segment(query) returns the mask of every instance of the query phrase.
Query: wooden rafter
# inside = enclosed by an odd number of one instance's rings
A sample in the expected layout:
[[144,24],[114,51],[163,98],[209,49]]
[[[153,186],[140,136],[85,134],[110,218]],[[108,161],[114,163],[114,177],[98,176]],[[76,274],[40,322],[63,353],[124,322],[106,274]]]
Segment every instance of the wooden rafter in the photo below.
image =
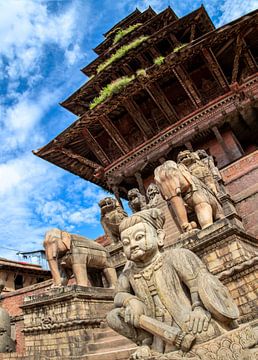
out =
[[99,168],[100,165],[80,155],[73,152],[72,150],[64,148],[58,148],[59,153],[60,152],[69,158],[72,159],[76,160],[83,165],[84,165],[93,169],[95,169]]
[[191,30],[190,35],[190,42],[194,40],[196,33],[196,23],[195,23],[191,25],[190,32]]
[[211,72],[218,81],[222,88],[226,91],[227,91],[229,87],[225,76],[214,54],[210,48],[206,48],[202,49],[202,52],[206,61],[206,63]]
[[243,40],[243,45],[244,47],[242,51],[244,56],[245,60],[252,72],[256,72],[258,69],[258,67],[254,58],[244,39]]
[[173,70],[174,73],[180,83],[188,95],[195,107],[200,107],[202,103],[201,99],[194,86],[193,82],[190,77],[185,70],[181,65],[177,65]]
[[121,151],[124,154],[128,153],[130,150],[127,143],[116,127],[114,125],[110,119],[108,118],[109,117],[104,115],[98,119],[100,123],[113,140]]
[[168,100],[164,93],[157,84],[151,84],[150,86],[146,86],[145,88],[148,93],[157,106],[161,111],[165,117],[171,124],[178,120],[177,114]]
[[100,146],[96,140],[92,135],[87,128],[85,128],[82,130],[82,134],[85,139],[90,150],[91,150],[104,166],[105,166],[109,165],[111,161],[110,160],[107,156],[104,151]]
[[141,131],[143,135],[145,140],[146,140],[154,135],[154,133],[148,122],[148,121],[145,117],[140,108],[132,99],[127,99],[123,104],[127,111],[130,115]]
[[241,35],[238,35],[237,38],[236,42],[236,46],[234,60],[233,66],[232,73],[231,83],[233,83],[237,81],[237,78],[239,70],[239,62],[241,54],[243,47],[243,39]]

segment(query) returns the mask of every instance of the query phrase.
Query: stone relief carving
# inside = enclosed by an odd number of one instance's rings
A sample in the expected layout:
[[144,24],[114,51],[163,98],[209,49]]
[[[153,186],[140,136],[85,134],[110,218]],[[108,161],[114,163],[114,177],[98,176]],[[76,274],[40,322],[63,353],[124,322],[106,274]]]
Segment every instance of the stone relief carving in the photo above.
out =
[[[9,315],[7,311],[1,307],[0,308],[0,353],[7,353],[15,351],[15,342],[12,340],[11,335],[11,320]],[[0,295],[5,285],[3,281],[1,279],[0,282]]]
[[[221,205],[215,194],[208,185],[198,177],[190,172],[188,168],[182,161],[187,162],[189,157],[187,154],[187,160],[183,160],[185,157],[178,158],[182,162],[178,164],[171,160],[167,161],[160,166],[156,168],[154,173],[155,177],[155,181],[159,188],[165,200],[170,202],[174,209],[183,232],[188,232],[196,228],[197,226],[195,222],[189,222],[188,218],[187,211],[191,211],[195,213],[201,229],[203,229],[213,224],[214,221],[224,218],[223,210]],[[200,177],[204,176],[206,182],[208,182],[207,177],[204,175],[202,167],[195,164],[192,171],[196,173],[198,170]],[[191,155],[189,160],[191,165],[193,156]]]
[[102,270],[109,287],[114,287],[117,279],[116,272],[109,263],[109,254],[103,246],[93,241],[81,236],[68,233],[59,229],[51,229],[46,233],[43,245],[45,249],[46,255],[53,279],[53,286],[59,286],[66,285],[70,277],[74,274],[75,280],[77,285],[85,286],[89,286],[87,271],[88,268],[93,268]]
[[156,207],[161,200],[162,198],[159,189],[157,185],[153,183],[151,183],[148,187],[146,193],[146,194],[148,201],[147,208],[151,208]]
[[145,196],[143,196],[137,188],[134,188],[128,191],[128,204],[131,209],[133,213],[146,209],[147,205]]
[[201,155],[204,150],[200,150],[199,152],[192,152],[188,150],[183,151],[179,152],[177,159],[178,160],[178,164],[182,164],[186,166],[190,173],[195,176],[200,180],[215,194],[217,194],[216,180],[215,180],[212,172],[210,168],[205,162],[200,159],[199,155],[200,153]]
[[101,210],[101,224],[104,230],[106,235],[111,239],[112,243],[117,243],[120,241],[119,226],[122,220],[126,217],[127,217],[127,214],[122,208],[116,199],[110,197],[106,197],[99,202],[99,206]]
[[[115,307],[107,316],[108,325],[119,333],[135,342],[139,346],[131,359],[182,359],[186,358],[201,359],[217,359],[216,354],[221,352],[220,348],[224,346],[231,355],[230,359],[242,359],[237,355],[239,351],[254,345],[254,333],[249,329],[252,333],[249,340],[241,346],[241,336],[246,337],[246,330],[241,328],[229,331],[238,327],[236,320],[239,315],[238,309],[225,286],[213,275],[206,268],[199,258],[191,251],[181,248],[173,249],[162,252],[165,235],[163,228],[164,222],[164,217],[160,209],[154,208],[138,212],[123,220],[120,225],[120,233],[124,251],[128,260],[123,271],[119,277],[114,300]],[[209,346],[213,340],[215,346]],[[208,349],[210,349],[209,357],[205,357],[208,353]],[[234,344],[239,344],[235,349]]]

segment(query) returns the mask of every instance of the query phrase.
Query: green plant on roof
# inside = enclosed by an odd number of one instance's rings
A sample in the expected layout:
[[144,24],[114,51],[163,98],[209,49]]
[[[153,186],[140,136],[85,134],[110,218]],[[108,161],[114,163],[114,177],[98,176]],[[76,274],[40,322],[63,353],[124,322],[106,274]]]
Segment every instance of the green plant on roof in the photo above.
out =
[[165,57],[164,56],[160,56],[154,59],[154,64],[157,65],[161,65],[164,61]]
[[172,50],[174,51],[172,52],[177,52],[181,50],[183,48],[189,44],[180,44]]
[[97,71],[97,73],[99,73],[109,66],[114,62],[121,58],[128,52],[132,49],[137,47],[142,43],[148,39],[148,36],[142,36],[134,40],[128,44],[124,45],[117,50],[113,55],[104,62],[98,66]]
[[134,75],[130,76],[125,76],[118,79],[105,86],[100,92],[98,97],[95,97],[91,103],[90,102],[89,108],[92,109],[103,102],[109,97],[120,92],[131,82],[135,79]]
[[120,41],[124,36],[130,33],[143,24],[141,23],[137,23],[135,24],[130,26],[125,29],[119,29],[116,34],[113,41],[113,45],[114,45]]
[[145,76],[146,78],[147,74],[145,69],[139,69],[136,71],[136,75],[139,76]]

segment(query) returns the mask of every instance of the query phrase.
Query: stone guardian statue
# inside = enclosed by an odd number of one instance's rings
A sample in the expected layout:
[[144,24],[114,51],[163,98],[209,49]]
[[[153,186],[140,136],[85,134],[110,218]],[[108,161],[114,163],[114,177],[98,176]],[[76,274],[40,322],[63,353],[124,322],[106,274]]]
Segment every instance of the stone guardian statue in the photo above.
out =
[[154,208],[138,212],[129,217],[124,219],[120,225],[121,239],[124,251],[128,261],[123,271],[119,277],[114,300],[115,308],[107,316],[108,323],[111,328],[135,342],[139,346],[132,358],[137,359],[152,359],[154,355],[158,358],[165,353],[173,354],[172,359],[181,359],[183,353],[188,353],[196,344],[200,344],[224,334],[232,327],[232,323],[239,317],[238,309],[225,286],[215,277],[209,273],[205,266],[193,252],[183,248],[173,249],[162,252],[165,235],[163,229],[164,217],[160,209]]

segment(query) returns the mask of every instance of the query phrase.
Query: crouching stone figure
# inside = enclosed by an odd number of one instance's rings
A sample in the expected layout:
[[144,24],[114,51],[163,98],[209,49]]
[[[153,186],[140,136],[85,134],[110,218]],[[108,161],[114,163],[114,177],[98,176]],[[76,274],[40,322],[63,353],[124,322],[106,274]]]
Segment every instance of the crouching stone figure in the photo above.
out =
[[129,217],[124,219],[120,225],[120,233],[124,251],[128,261],[123,271],[119,277],[114,302],[116,307],[107,316],[108,325],[121,334],[132,340],[140,346],[132,358],[137,359],[152,358],[153,351],[159,353],[172,352],[176,355],[181,351],[188,353],[194,344],[199,344],[220,336],[235,325],[235,321],[239,315],[238,310],[225,286],[214,276],[210,274],[199,258],[192,252],[183,248],[161,251],[165,234],[163,230],[164,217],[161,211],[155,208],[138,212]]

